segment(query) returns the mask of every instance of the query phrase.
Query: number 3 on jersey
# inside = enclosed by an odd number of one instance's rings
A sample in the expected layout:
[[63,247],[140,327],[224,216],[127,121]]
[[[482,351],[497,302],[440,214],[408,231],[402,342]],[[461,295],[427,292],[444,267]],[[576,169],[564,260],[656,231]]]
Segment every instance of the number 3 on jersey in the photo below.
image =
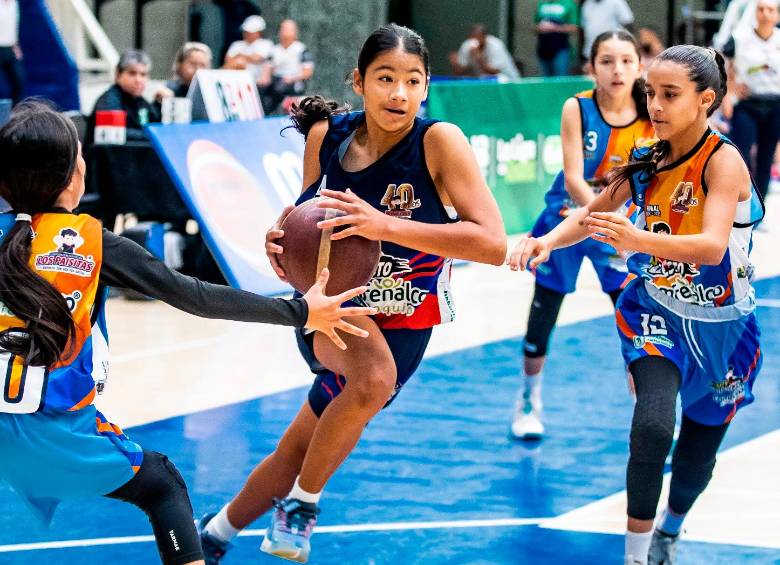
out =
[[47,371],[45,367],[30,367],[25,365],[20,357],[11,354],[3,351],[0,355],[0,382],[2,382],[2,398],[0,398],[0,413],[6,413],[25,414],[37,412],[42,406],[47,380]]
[[592,130],[588,130],[585,135],[585,139],[584,150],[592,152],[596,150],[598,145],[598,133]]

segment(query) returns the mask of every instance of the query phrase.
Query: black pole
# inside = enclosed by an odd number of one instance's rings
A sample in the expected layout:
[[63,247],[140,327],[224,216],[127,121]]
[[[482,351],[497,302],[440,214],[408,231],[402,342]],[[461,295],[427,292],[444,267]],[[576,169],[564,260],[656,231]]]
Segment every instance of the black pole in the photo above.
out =
[[142,49],[142,11],[144,0],[134,0],[135,8],[134,45],[136,49]]
[[669,46],[673,45],[677,42],[675,36],[675,0],[667,0],[667,45]]
[[507,22],[507,39],[506,43],[508,51],[514,58],[515,38],[515,11],[516,7],[515,0],[508,0],[507,5],[507,9],[508,11],[506,20]]

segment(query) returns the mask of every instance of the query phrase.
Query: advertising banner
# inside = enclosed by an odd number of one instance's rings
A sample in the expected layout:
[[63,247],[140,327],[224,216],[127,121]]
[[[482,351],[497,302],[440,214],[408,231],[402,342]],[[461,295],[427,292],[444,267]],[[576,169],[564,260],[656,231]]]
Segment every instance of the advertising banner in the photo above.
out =
[[275,221],[285,206],[294,203],[301,190],[302,176],[303,137],[291,129],[282,131],[289,123],[288,118],[271,118],[262,120],[240,122],[177,124],[169,125],[149,124],[147,131],[166,168],[177,186],[192,215],[198,222],[210,249],[230,284],[236,287],[262,294],[272,294],[287,291],[290,287],[278,280],[267,260],[264,247],[266,231]]
[[508,234],[528,232],[543,206],[543,196],[555,176],[562,168],[562,155],[560,135],[560,117],[563,104],[567,98],[578,92],[592,88],[592,82],[582,77],[569,77],[554,79],[526,79],[511,83],[468,81],[432,82],[428,99],[428,116],[454,123],[462,129],[470,142],[484,176],[499,203]]

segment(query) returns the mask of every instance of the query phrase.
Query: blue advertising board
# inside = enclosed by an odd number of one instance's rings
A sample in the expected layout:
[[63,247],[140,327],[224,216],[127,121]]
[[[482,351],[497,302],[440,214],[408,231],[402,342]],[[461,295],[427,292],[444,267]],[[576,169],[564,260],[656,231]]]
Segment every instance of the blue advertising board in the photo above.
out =
[[294,203],[301,190],[303,170],[302,160],[304,146],[303,137],[292,129],[282,130],[291,123],[287,118],[270,118],[264,120],[163,125],[153,124],[147,126],[147,131],[168,172],[179,190],[193,217],[197,220],[209,248],[232,286],[262,294],[273,294],[288,291],[290,287],[276,278],[265,255],[265,233],[278,217],[285,206]]

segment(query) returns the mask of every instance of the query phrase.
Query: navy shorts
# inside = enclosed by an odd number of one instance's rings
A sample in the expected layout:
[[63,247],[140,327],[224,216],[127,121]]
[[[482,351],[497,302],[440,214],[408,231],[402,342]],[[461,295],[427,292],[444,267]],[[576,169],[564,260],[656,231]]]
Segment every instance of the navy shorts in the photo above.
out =
[[[425,329],[381,329],[391,351],[397,370],[395,387],[385,406],[389,405],[403,386],[415,372],[423,357],[432,333],[432,328]],[[300,329],[296,329],[296,336],[299,349],[304,358],[316,376],[308,395],[308,401],[314,413],[320,417],[327,406],[344,388],[346,384],[346,377],[335,373],[324,367],[315,357],[313,345],[314,333],[305,333]]]

